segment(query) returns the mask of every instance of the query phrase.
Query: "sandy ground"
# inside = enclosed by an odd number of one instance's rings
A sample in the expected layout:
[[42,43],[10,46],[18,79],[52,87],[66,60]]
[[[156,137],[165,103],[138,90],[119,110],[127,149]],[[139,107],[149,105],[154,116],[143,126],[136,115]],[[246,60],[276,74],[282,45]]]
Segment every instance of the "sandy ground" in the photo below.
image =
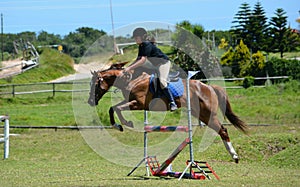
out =
[[[4,69],[0,71],[0,78],[4,78],[9,76],[14,73],[20,73],[21,71],[21,59],[14,59],[16,60],[2,61],[1,64],[1,68],[12,66],[13,66],[15,67],[7,68],[9,69]],[[15,66],[13,65],[17,65]]]
[[[108,65],[104,65],[103,63],[99,62],[90,62],[92,63],[84,64],[74,64],[74,68],[76,72],[75,74],[65,76],[49,82],[60,82],[78,80],[83,79],[91,77],[91,75],[90,71],[98,70],[101,69],[108,68]],[[15,66],[10,68],[1,70],[0,73],[0,78],[4,78],[8,77],[12,74],[21,72],[21,60],[19,59],[15,59],[17,60],[3,61],[1,63],[1,68],[13,66]]]
[[76,72],[75,74],[65,76],[54,80],[49,82],[63,82],[68,81],[79,80],[89,78],[91,77],[91,71],[96,71],[101,69],[105,69],[109,67],[109,65],[104,64],[100,62],[90,62],[92,63],[84,64],[74,64],[74,68]]

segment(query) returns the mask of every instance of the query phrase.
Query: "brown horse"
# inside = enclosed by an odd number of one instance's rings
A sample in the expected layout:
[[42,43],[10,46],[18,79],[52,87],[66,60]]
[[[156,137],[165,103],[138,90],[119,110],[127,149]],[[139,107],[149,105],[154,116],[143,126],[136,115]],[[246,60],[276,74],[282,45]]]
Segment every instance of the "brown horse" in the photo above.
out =
[[[154,98],[153,94],[149,91],[150,75],[146,73],[142,73],[135,78],[129,80],[123,73],[123,67],[126,63],[112,65],[109,69],[96,72],[92,72],[91,89],[88,103],[92,106],[98,105],[98,102],[107,91],[113,86],[114,86],[120,89],[125,99],[121,102],[114,106],[110,107],[109,112],[111,125],[123,132],[123,127],[115,122],[114,115],[115,111],[122,125],[125,125],[129,127],[133,127],[133,122],[125,120],[120,111],[129,110],[147,110],[156,111],[169,110],[166,99],[162,99],[165,103],[164,107],[154,105],[151,102]],[[190,80],[190,91],[191,111],[192,115],[203,122],[218,133],[222,139],[226,148],[234,160],[238,163],[238,156],[232,145],[226,128],[222,125],[217,116],[218,106],[223,113],[234,126],[246,134],[248,128],[246,124],[236,116],[232,110],[226,93],[220,86],[209,86],[197,80]],[[184,93],[182,97],[174,98],[178,107],[186,107],[186,96]],[[186,80],[182,80],[185,86]]]

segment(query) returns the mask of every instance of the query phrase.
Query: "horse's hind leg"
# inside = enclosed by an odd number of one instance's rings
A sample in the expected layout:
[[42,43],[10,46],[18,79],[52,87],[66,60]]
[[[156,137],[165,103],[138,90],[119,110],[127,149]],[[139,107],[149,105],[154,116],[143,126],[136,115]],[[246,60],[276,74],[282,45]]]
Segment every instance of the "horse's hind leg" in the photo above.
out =
[[219,134],[222,139],[225,146],[227,150],[231,155],[233,159],[234,159],[237,164],[239,159],[239,158],[234,148],[233,147],[228,134],[227,130],[220,122],[217,118],[217,116],[215,116],[209,121],[208,126],[213,129]]

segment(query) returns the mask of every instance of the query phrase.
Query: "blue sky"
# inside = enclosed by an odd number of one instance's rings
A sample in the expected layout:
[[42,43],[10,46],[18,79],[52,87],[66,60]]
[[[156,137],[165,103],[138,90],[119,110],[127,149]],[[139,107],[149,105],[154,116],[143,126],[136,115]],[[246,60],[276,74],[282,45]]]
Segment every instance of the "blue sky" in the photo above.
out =
[[[0,0],[0,12],[3,13],[4,23],[4,33],[17,33],[25,31],[32,31],[36,32],[45,31],[56,34],[65,35],[70,32],[74,32],[77,28],[85,26],[90,27],[108,32],[112,32],[110,8],[110,0]],[[113,17],[116,29],[134,23],[148,21],[156,21],[175,24],[183,20],[188,20],[194,24],[200,24],[204,26],[205,30],[228,30],[232,25],[233,18],[239,9],[240,5],[244,2],[249,3],[252,9],[258,0],[153,0],[149,1],[133,0],[112,0],[113,10]],[[300,3],[296,0],[260,0],[268,18],[272,17],[277,8],[283,8],[286,12],[288,17],[288,21],[292,28],[300,28],[295,20],[299,17]]]

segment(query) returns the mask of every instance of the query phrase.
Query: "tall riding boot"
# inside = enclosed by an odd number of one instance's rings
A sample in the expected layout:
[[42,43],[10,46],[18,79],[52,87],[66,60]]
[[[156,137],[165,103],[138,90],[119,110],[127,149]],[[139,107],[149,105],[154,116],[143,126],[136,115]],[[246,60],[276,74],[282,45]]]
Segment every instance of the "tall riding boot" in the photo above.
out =
[[165,88],[163,89],[162,89],[165,96],[166,96],[170,103],[170,111],[174,111],[178,109],[178,108],[174,100],[173,96],[170,91],[169,88]]

